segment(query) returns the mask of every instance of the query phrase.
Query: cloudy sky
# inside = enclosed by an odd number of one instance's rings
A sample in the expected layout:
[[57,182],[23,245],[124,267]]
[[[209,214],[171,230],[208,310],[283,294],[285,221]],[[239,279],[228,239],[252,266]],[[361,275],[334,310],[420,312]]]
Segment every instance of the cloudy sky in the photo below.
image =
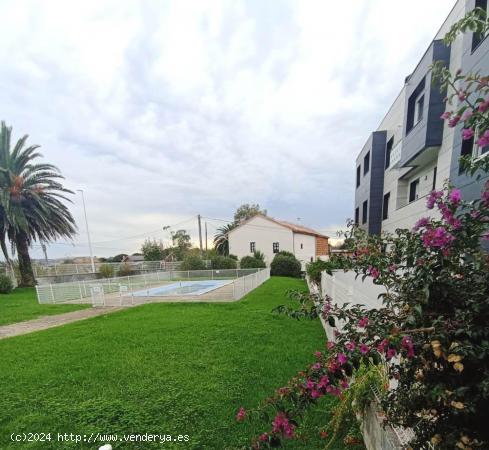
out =
[[[405,76],[411,72],[452,7],[452,0],[358,0],[351,2],[297,0],[163,1],[44,1],[0,0],[2,19],[0,34],[0,117],[14,128],[14,137],[29,133],[31,143],[41,144],[45,159],[57,165],[65,175],[67,187],[85,191],[90,230],[96,256],[136,251],[145,236],[167,239],[163,226],[188,229],[196,240],[196,214],[206,216],[210,235],[244,202],[259,202],[273,217],[300,222],[332,234],[352,215],[354,191],[354,159],[371,131],[375,129],[400,89]],[[71,207],[80,231],[73,244],[63,241],[49,247],[50,258],[88,254],[80,193],[76,194]],[[34,257],[42,255],[38,246],[33,247]]]

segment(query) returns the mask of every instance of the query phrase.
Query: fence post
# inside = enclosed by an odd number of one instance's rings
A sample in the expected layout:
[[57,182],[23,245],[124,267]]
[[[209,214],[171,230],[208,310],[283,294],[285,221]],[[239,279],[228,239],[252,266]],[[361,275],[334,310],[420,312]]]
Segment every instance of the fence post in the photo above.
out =
[[55,303],[54,293],[53,289],[52,284],[50,284],[50,288],[52,300],[52,303]]

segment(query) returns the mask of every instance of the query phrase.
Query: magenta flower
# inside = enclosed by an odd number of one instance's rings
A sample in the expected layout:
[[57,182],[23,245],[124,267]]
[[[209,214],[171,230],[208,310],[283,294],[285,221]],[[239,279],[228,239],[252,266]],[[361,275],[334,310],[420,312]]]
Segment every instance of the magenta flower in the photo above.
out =
[[451,128],[455,127],[458,123],[460,121],[460,117],[459,115],[455,115],[449,120],[448,125]]
[[243,422],[245,420],[246,414],[246,410],[242,407],[241,406],[236,416],[236,420],[239,422]]
[[397,352],[395,348],[390,348],[387,350],[386,359],[389,360],[396,356]]
[[474,135],[474,133],[473,129],[469,128],[467,128],[462,130],[462,136],[463,140],[467,140],[471,139]]
[[345,348],[350,351],[354,351],[356,347],[355,343],[353,342],[349,342],[345,344]]
[[340,384],[343,389],[348,389],[349,385],[348,381],[344,379],[345,380],[341,380]]
[[264,442],[268,442],[269,438],[268,432],[267,434],[266,432],[262,434],[259,437],[259,441]]
[[328,350],[332,350],[335,346],[335,343],[331,341],[328,341],[326,345]]
[[473,114],[473,109],[469,107],[463,113],[461,117],[461,120],[464,121],[468,120]]
[[314,354],[315,357],[319,359],[320,357],[321,359],[322,353],[320,351],[316,351]]
[[320,380],[318,384],[317,383],[317,388],[322,389],[326,388],[327,385],[328,387],[329,382],[329,378],[326,376],[322,376]]
[[359,347],[360,353],[362,353],[364,355],[368,353],[370,349],[366,344],[361,344]]
[[442,227],[438,227],[435,229],[426,229],[422,236],[423,246],[426,248],[445,248],[451,244],[455,238],[455,237],[444,228]]
[[433,209],[434,206],[437,201],[443,196],[443,192],[434,190],[429,195],[427,201],[427,208],[429,209]]
[[461,201],[462,200],[461,191],[458,189],[452,189],[452,190],[449,195],[449,201],[454,205],[458,205]]
[[391,273],[393,273],[397,270],[397,266],[394,264],[390,264],[388,267],[388,271]]
[[440,117],[441,119],[446,120],[450,118],[452,114],[452,112],[450,111],[445,111]]
[[361,328],[366,328],[369,322],[368,317],[363,317],[363,318],[359,320],[358,325]]
[[310,390],[314,389],[316,385],[314,381],[310,380],[308,380],[305,385],[306,389]]
[[340,365],[344,365],[348,360],[347,356],[343,353],[339,353],[337,357],[338,362]]
[[316,399],[322,396],[321,392],[315,389],[314,388],[311,392],[311,397],[314,399]]
[[377,279],[380,275],[380,271],[376,268],[372,266],[369,266],[368,268],[368,272],[370,276],[371,276],[375,279]]
[[485,101],[480,102],[478,106],[478,112],[483,113],[487,111],[488,108],[489,110],[489,95],[487,95],[484,100]]
[[478,139],[477,143],[480,147],[484,147],[488,145],[489,145],[489,130],[486,130],[482,136]]
[[377,346],[377,351],[378,349],[379,353],[385,353],[385,349],[389,343],[390,342],[386,339],[383,339]]
[[321,364],[318,362],[316,363],[313,365],[312,364],[312,369],[315,370],[315,371],[320,369],[321,368]]
[[430,222],[429,218],[423,217],[424,218],[420,218],[415,224],[413,228],[413,232],[414,231],[420,230],[419,229],[427,226]]
[[284,412],[279,412],[272,423],[272,429],[274,433],[278,433],[283,434],[285,438],[290,439],[294,438],[294,433],[295,425],[289,422]]

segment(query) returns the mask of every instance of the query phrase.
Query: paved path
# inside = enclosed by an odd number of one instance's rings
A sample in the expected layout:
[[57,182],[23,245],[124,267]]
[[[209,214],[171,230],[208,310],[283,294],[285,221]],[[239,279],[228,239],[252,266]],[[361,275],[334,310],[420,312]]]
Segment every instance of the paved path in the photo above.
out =
[[1,326],[0,327],[0,339],[26,334],[37,331],[60,326],[69,323],[86,319],[93,317],[110,313],[123,309],[122,307],[105,307],[101,308],[90,308],[67,313],[49,316],[44,316],[37,319]]

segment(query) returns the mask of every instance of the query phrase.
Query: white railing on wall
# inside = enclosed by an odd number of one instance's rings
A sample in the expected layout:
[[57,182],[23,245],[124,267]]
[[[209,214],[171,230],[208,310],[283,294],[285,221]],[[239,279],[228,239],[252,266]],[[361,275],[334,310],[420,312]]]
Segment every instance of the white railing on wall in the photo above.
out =
[[[243,289],[246,293],[252,290],[251,286],[261,284],[263,275],[257,275],[257,281],[253,281],[250,277],[254,277],[257,272],[267,271],[269,276],[269,269],[223,269],[219,270],[173,271],[160,271],[130,276],[84,281],[76,281],[61,283],[55,283],[36,286],[38,302],[42,304],[47,304],[71,302],[89,302],[91,298],[91,287],[100,286],[104,295],[118,293],[121,286],[126,286],[129,292],[165,285],[177,281],[210,280],[216,279],[229,280],[235,279],[239,283],[232,292],[239,293]],[[245,277],[244,285],[242,284]]]

